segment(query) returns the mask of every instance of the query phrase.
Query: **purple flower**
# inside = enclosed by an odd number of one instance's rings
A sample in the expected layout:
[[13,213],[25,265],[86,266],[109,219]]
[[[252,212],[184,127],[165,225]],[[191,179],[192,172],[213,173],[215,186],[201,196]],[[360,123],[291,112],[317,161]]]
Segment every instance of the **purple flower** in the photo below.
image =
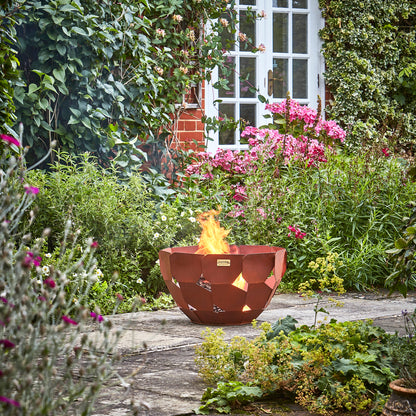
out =
[[0,345],[3,345],[5,349],[10,349],[15,347],[15,344],[7,339],[3,339],[1,340],[0,341]]
[[16,401],[3,396],[0,396],[0,402],[3,402],[11,405],[16,407],[20,407],[20,403]]
[[67,323],[73,325],[78,325],[78,323],[74,320],[73,320],[67,316],[63,315],[65,316],[62,316],[62,320]]
[[91,311],[90,316],[99,322],[101,322],[105,319],[101,316],[103,315],[99,315],[94,312],[92,312]]
[[31,194],[35,195],[39,193],[39,188],[25,184],[24,187],[26,195],[27,194]]
[[0,139],[10,144],[17,145],[15,146],[19,147],[21,146],[20,142],[16,139],[10,136],[2,134],[0,134]]

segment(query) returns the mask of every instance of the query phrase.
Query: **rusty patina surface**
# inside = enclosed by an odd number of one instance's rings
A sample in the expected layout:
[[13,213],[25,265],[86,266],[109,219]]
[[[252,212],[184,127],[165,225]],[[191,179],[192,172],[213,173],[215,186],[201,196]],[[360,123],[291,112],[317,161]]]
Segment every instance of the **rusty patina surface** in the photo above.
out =
[[267,307],[279,284],[286,270],[286,252],[285,248],[266,246],[230,246],[231,254],[196,254],[197,246],[167,248],[160,251],[159,255],[161,272],[167,287],[179,307],[189,318],[193,322],[201,324],[220,325],[236,325],[249,323],[258,316]]

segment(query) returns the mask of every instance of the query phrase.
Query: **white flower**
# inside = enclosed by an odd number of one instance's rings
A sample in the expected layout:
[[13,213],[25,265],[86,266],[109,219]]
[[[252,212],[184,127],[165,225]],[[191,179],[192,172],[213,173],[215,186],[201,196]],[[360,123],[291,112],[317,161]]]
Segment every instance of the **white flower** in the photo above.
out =
[[167,219],[168,218],[164,215],[162,215],[161,218],[162,221],[166,221]]
[[97,277],[102,277],[103,275],[102,271],[98,268],[93,272],[95,273]]
[[183,210],[180,215],[182,217],[184,217],[185,213]]
[[160,237],[160,234],[157,232],[155,232],[153,237],[155,238],[153,239],[156,239]]
[[196,220],[195,218],[191,216],[190,218],[189,216],[189,221],[193,223],[197,221]]
[[142,284],[144,283],[143,279],[139,278],[135,281],[137,282],[135,283]]
[[161,265],[160,264],[159,258],[156,262],[157,265]]
[[51,258],[52,256],[52,254],[50,253],[46,253],[44,256],[47,258]]
[[45,275],[49,275],[50,271],[50,268],[47,266],[43,266],[42,269],[42,273]]

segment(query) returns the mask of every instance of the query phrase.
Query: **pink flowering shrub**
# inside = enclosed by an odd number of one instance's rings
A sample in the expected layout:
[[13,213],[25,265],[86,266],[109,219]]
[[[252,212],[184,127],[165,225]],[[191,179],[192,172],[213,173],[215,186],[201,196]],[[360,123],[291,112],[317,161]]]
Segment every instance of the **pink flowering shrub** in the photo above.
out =
[[[243,151],[237,151],[218,149],[214,155],[206,152],[199,153],[195,161],[185,169],[187,176],[200,175],[201,180],[211,181],[215,175],[224,175],[231,185],[228,197],[237,204],[229,213],[233,217],[243,216],[241,207],[248,198],[246,186],[248,176],[255,174],[261,177],[264,169],[273,169],[275,176],[279,175],[279,163],[283,165],[298,163],[301,168],[319,168],[319,164],[327,162],[327,152],[332,150],[334,145],[340,144],[345,140],[346,132],[342,129],[332,120],[323,120],[315,110],[301,105],[296,101],[288,99],[280,103],[267,104],[266,109],[270,111],[274,121],[267,126],[261,127],[247,126],[240,136],[248,141],[248,149]],[[262,186],[261,180],[258,185]]]

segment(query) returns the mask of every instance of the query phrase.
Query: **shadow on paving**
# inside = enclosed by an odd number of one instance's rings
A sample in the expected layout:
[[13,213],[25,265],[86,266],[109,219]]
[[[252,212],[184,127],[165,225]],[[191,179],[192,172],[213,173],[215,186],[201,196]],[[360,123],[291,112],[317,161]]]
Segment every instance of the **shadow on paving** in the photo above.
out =
[[[192,411],[199,407],[203,391],[207,387],[198,374],[194,359],[194,347],[203,341],[202,332],[206,326],[193,324],[176,308],[168,311],[140,312],[110,317],[116,329],[122,329],[123,335],[118,350],[122,357],[117,369],[125,383],[118,379],[111,380],[103,389],[94,409],[93,416],[119,416],[132,414],[130,404],[132,400],[138,407],[137,416],[186,416],[196,414]],[[379,294],[348,294],[343,297],[344,308],[330,309],[330,318],[334,317],[339,321],[366,319],[372,319],[374,323],[389,332],[402,332],[403,326],[401,315],[403,309],[414,310],[416,306],[416,293],[412,293],[406,300],[399,296],[389,298]],[[258,318],[259,322],[265,321],[274,322],[278,319],[290,315],[298,319],[299,324],[308,324],[313,318],[313,302],[303,300],[296,295],[276,295],[267,310]],[[273,400],[249,405],[232,414],[264,416],[312,416],[313,414],[296,405],[286,397],[276,396]],[[260,333],[250,325],[224,327],[226,341],[237,335],[252,339]],[[352,412],[342,414],[360,416],[368,414]],[[218,416],[214,411],[210,416]]]

